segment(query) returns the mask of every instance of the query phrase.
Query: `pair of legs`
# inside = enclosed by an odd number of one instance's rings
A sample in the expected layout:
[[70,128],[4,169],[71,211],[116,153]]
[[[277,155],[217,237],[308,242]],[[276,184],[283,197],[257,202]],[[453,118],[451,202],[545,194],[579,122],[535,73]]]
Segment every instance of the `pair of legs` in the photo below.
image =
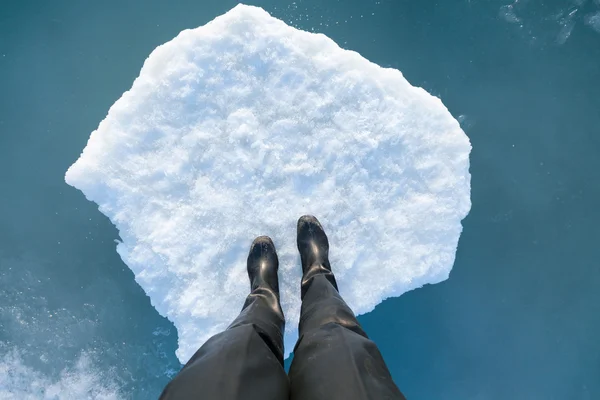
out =
[[298,222],[298,248],[301,256],[303,273],[301,288],[302,305],[299,327],[299,339],[294,349],[294,357],[288,377],[283,368],[283,334],[285,322],[280,304],[277,273],[278,261],[274,245],[269,237],[259,237],[252,243],[247,264],[251,290],[240,314],[225,331],[212,337],[195,354],[163,391],[161,400],[213,399],[226,400],[248,399],[265,400],[300,400],[405,399],[395,384],[375,343],[369,340],[352,311],[339,294],[336,281],[328,259],[329,244],[322,227],[316,218],[304,215]]

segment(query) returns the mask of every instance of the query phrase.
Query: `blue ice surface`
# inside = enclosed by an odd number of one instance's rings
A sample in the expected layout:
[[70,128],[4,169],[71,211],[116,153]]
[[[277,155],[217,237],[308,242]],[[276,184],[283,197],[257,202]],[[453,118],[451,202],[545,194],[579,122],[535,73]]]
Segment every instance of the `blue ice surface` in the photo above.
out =
[[[454,269],[448,281],[388,300],[360,319],[369,335],[377,342],[397,383],[409,399],[600,398],[597,333],[600,329],[600,271],[598,267],[599,139],[600,36],[590,23],[598,8],[597,1],[516,2],[513,9],[520,23],[505,20],[500,9],[511,1],[394,2],[390,1],[327,3],[312,1],[255,3],[298,27],[320,31],[378,64],[400,69],[411,83],[440,96],[452,113],[460,119],[473,145],[471,160],[473,209],[465,222]],[[10,1],[3,3],[0,24],[0,177],[0,365],[54,387],[75,390],[59,372],[85,370],[104,375],[95,392],[116,390],[125,398],[154,399],[179,364],[175,357],[176,333],[170,323],[158,315],[115,251],[116,230],[82,195],[64,185],[63,176],[110,105],[129,87],[150,51],[185,28],[201,25],[235,5],[232,1],[180,2],[175,5],[157,1],[135,1],[117,9],[117,3]],[[565,16],[577,8],[570,37],[560,40]],[[0,369],[0,390],[21,390],[6,385],[6,369]]]

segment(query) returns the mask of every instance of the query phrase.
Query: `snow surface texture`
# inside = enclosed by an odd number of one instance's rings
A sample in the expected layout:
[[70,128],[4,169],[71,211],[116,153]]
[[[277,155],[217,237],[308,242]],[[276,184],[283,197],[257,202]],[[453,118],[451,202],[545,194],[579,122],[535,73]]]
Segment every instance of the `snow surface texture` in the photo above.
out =
[[384,299],[449,277],[462,227],[461,222],[470,209],[469,140],[440,100],[409,84],[398,70],[381,68],[352,51],[343,50],[327,36],[296,30],[259,8],[240,5],[202,27],[185,31],[152,52],[131,88],[113,106],[92,136],[78,161],[67,170],[66,181],[83,192],[118,227],[122,240],[116,248],[158,311],[174,322],[179,334],[178,357],[183,363],[211,336],[225,329],[238,314],[249,289],[245,262],[252,239],[259,235],[271,235],[279,252],[281,299],[287,319],[285,344],[288,355],[296,340],[300,306],[299,286],[301,271],[295,240],[296,219],[306,213],[318,216],[330,238],[332,264],[343,296],[357,314],[368,312]]
[[61,371],[60,376],[53,379],[38,371],[25,365],[18,350],[14,349],[0,357],[0,399],[5,400],[66,400],[79,399],[102,400],[116,400],[122,398],[115,383],[101,371],[95,368],[86,354],[82,353],[75,365],[71,368]]
[[[542,38],[541,43],[545,43],[544,39],[548,34],[555,35],[555,40],[558,45],[564,45],[571,36],[577,26],[582,23],[600,34],[600,0],[589,1],[585,0],[564,0],[548,4],[542,0],[530,1],[513,0],[510,4],[502,5],[499,10],[499,16],[506,21],[518,27],[518,31],[527,35],[532,43],[538,42]],[[593,9],[591,13],[584,14],[589,9]]]

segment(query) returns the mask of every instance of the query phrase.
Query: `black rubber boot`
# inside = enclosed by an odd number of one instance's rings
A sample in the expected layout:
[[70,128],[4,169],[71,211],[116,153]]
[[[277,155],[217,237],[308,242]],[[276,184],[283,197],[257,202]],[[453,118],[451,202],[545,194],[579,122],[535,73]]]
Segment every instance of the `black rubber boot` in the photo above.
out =
[[297,245],[301,258],[302,268],[303,274],[301,286],[301,298],[304,298],[310,284],[312,278],[316,275],[323,274],[336,290],[338,289],[336,281],[331,269],[329,258],[329,242],[321,224],[316,217],[309,215],[305,215],[298,220],[297,229]]
[[247,261],[247,269],[252,292],[262,287],[266,290],[271,290],[279,300],[278,271],[279,263],[274,244],[269,236],[260,236],[255,239],[252,244],[249,253]]
[[251,292],[247,297],[239,317],[230,325],[229,329],[246,324],[253,324],[267,345],[276,356],[279,361],[283,366],[283,334],[285,322],[281,307],[278,280],[278,269],[279,263],[274,244],[269,236],[260,236],[255,239],[251,245],[247,261],[247,270],[251,287]]

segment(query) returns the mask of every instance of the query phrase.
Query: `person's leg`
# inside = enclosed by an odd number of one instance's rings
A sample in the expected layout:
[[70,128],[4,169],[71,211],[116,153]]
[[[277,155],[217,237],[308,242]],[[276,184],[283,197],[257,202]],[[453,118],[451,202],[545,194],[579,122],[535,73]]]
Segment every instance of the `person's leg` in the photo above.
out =
[[317,218],[305,216],[298,221],[298,248],[301,254],[303,273],[301,288],[302,304],[299,328],[299,339],[294,350],[294,358],[289,372],[291,399],[302,400],[405,399],[395,384],[375,343],[368,338],[351,310],[339,294],[336,281],[331,269],[328,258],[329,243],[326,236]]
[[251,293],[247,298],[240,314],[225,331],[212,337],[200,348],[172,381],[165,387],[160,400],[184,399],[229,400],[245,399],[252,400],[287,400],[289,396],[289,382],[283,367],[283,343],[284,317],[280,305],[277,273],[278,263],[274,245],[269,237],[259,237],[253,242],[248,259],[247,265],[251,286]]

